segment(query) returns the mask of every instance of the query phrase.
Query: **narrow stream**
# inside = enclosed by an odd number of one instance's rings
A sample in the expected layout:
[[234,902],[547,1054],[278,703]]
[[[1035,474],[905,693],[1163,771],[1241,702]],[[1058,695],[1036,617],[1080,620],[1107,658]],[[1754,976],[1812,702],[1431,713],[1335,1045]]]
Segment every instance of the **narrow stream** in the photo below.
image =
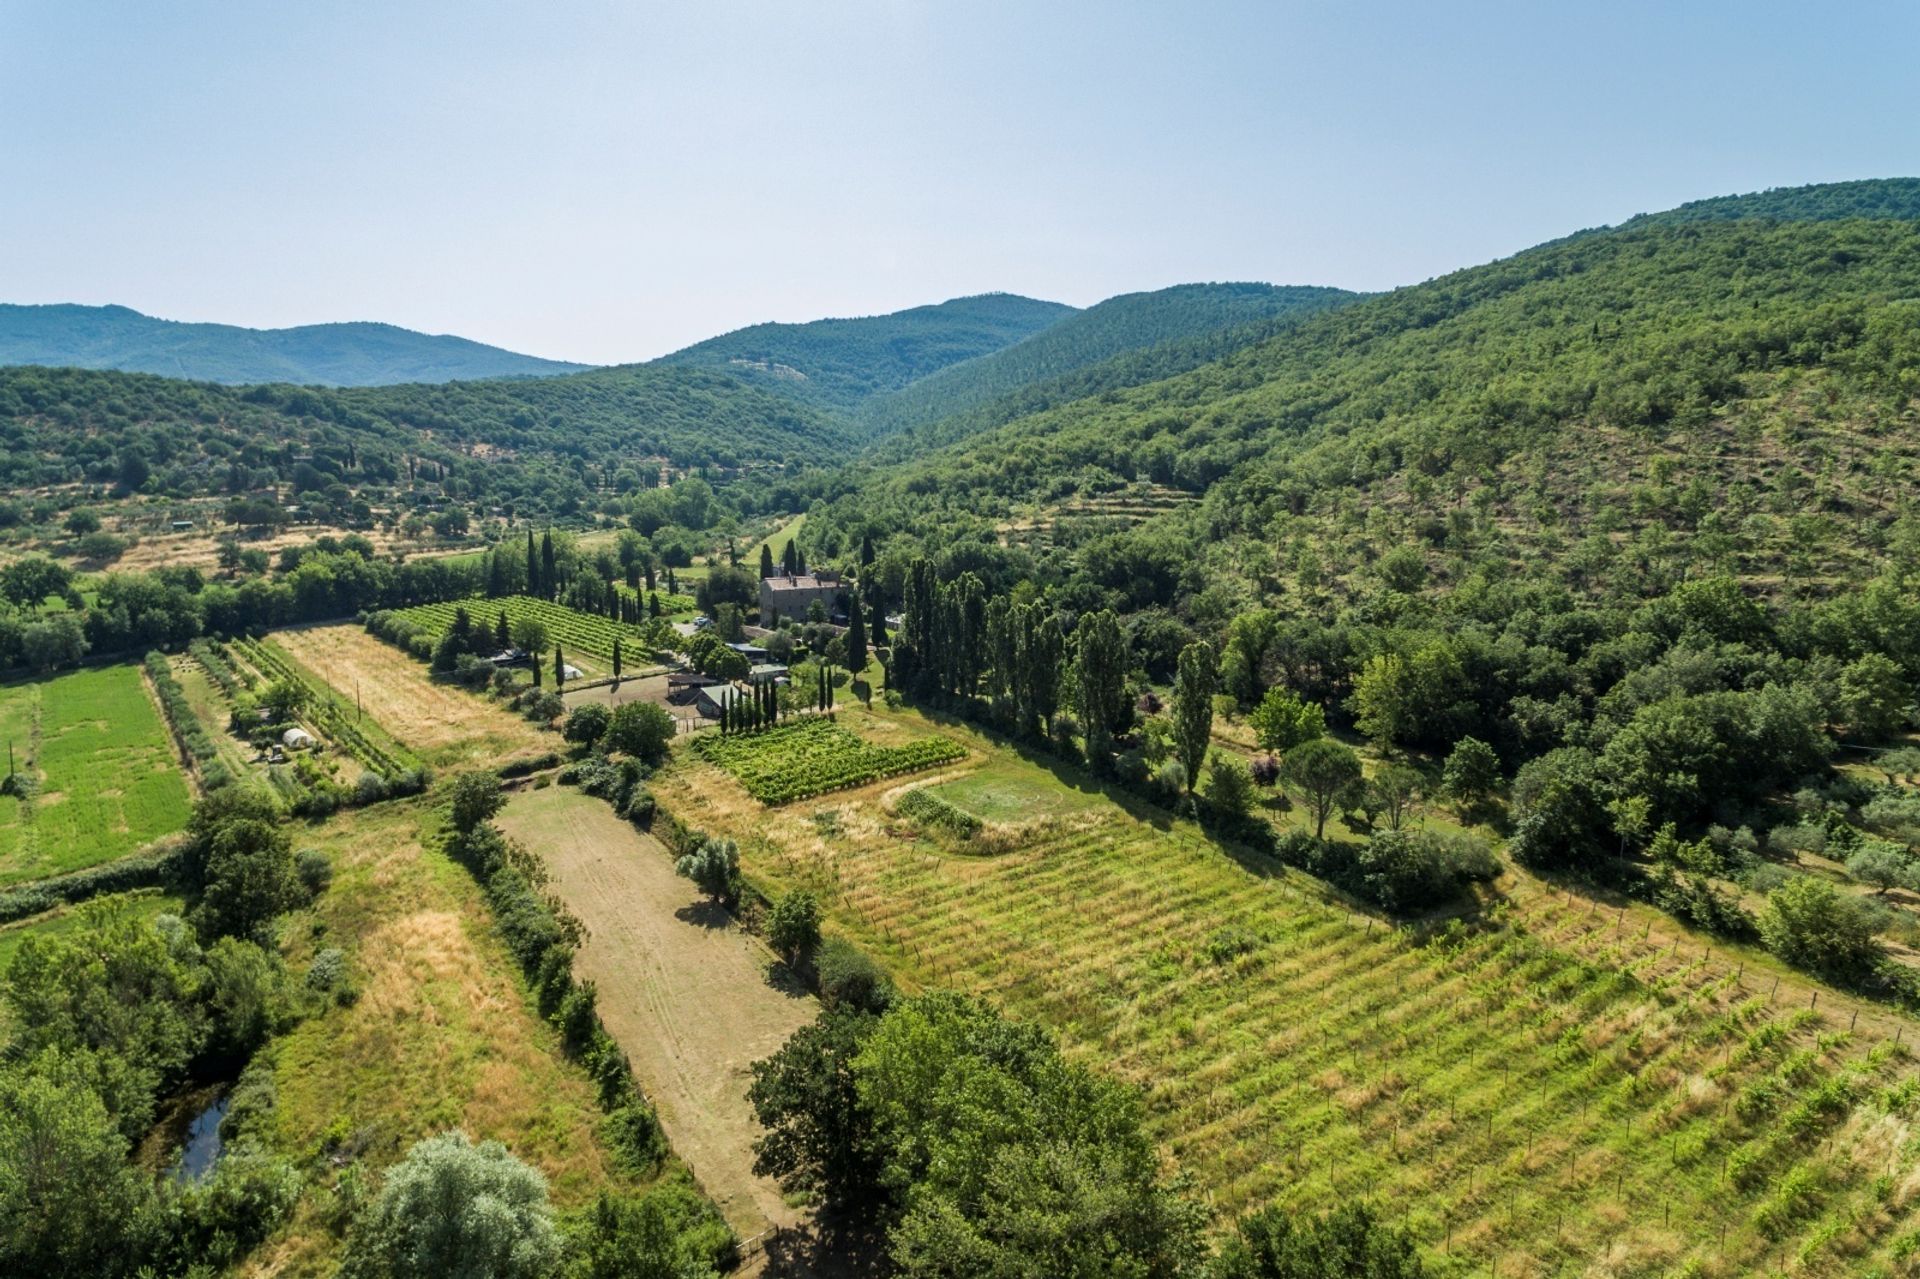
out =
[[185,1141],[173,1175],[175,1182],[189,1184],[202,1180],[218,1162],[222,1148],[220,1125],[229,1107],[229,1100],[224,1094],[195,1116],[188,1128]]

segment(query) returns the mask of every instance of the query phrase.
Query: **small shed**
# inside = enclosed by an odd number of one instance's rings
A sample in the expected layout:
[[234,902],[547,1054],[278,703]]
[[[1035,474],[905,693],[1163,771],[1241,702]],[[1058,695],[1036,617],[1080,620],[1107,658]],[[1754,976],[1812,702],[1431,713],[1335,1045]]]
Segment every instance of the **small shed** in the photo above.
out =
[[573,681],[583,678],[583,672],[578,668],[570,664],[563,664],[560,670],[564,681]]
[[304,729],[296,726],[287,729],[282,735],[282,743],[286,749],[291,750],[309,749],[316,744],[316,740],[311,733]]

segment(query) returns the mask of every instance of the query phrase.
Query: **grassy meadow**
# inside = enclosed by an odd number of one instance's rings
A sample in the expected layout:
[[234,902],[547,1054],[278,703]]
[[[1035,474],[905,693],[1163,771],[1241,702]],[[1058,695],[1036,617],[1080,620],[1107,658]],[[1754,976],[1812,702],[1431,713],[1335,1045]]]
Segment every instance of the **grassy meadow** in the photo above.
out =
[[0,732],[12,746],[16,768],[34,777],[38,787],[31,799],[0,798],[0,885],[77,870],[113,859],[184,827],[191,798],[171,741],[136,664],[84,669],[37,682],[0,687]]
[[[718,768],[685,752],[655,789],[664,807],[691,824],[738,837],[748,876],[775,894],[804,886],[821,895],[831,928],[878,955],[909,987],[949,987],[978,993],[1059,1031],[1073,1053],[1140,1086],[1154,1134],[1222,1217],[1266,1202],[1313,1210],[1365,1195],[1413,1230],[1443,1274],[1852,1274],[1912,1253],[1920,1236],[1907,1222],[1920,1174],[1908,1127],[1920,1097],[1905,1020],[1800,980],[1760,953],[1731,952],[1647,909],[1597,901],[1510,871],[1494,904],[1473,922],[1405,930],[1351,908],[1323,886],[1130,798],[1107,798],[1082,774],[944,722],[975,754],[935,783],[942,798],[993,824],[1030,820],[1000,857],[956,857],[891,814],[883,798],[903,781],[774,809],[762,806]],[[917,714],[844,710],[840,723],[885,738],[921,730]]]
[[425,842],[438,818],[426,799],[411,799],[342,813],[297,837],[295,846],[321,849],[335,865],[334,882],[314,907],[289,917],[284,930],[289,963],[297,973],[327,946],[345,950],[358,998],[306,1019],[265,1048],[275,1078],[274,1144],[291,1158],[319,1166],[290,1228],[255,1259],[260,1272],[290,1277],[332,1275],[344,1241],[328,1217],[335,1174],[325,1158],[336,1150],[358,1152],[371,1169],[385,1168],[421,1138],[458,1126],[475,1139],[497,1138],[547,1177],[558,1208],[579,1208],[603,1188],[644,1184],[616,1163],[599,1136],[602,1115],[585,1072],[562,1056],[557,1033],[540,1019],[471,875]]

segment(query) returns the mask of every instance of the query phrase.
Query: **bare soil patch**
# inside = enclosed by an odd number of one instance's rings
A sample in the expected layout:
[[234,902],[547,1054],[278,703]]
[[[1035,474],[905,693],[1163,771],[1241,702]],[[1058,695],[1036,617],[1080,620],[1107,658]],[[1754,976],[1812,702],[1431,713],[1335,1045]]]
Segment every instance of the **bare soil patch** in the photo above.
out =
[[354,625],[333,625],[276,632],[272,639],[351,702],[356,699],[368,714],[398,740],[438,767],[469,763],[498,765],[513,756],[556,749],[557,739],[475,693],[433,682],[424,668],[401,652]]
[[743,1237],[799,1224],[806,1214],[786,1203],[775,1183],[752,1173],[752,1142],[760,1131],[746,1098],[750,1063],[773,1052],[818,1010],[811,996],[777,990],[766,977],[771,958],[761,945],[674,873],[670,856],[658,842],[617,818],[604,803],[568,789],[553,788],[516,794],[498,820],[501,829],[541,856],[552,874],[550,887],[589,929],[576,971],[598,984],[600,1014],[655,1105],[676,1154],[688,1164],[729,1221]]

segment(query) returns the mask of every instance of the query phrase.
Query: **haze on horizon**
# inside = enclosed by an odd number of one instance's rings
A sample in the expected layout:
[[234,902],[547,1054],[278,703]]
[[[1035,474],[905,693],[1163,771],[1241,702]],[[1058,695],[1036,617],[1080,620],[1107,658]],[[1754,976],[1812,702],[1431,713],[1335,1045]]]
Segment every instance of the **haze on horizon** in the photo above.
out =
[[1113,294],[1195,280],[1258,280],[1380,290],[1508,254],[1541,240],[1704,196],[1813,182],[1919,173],[1920,85],[1906,64],[1920,25],[1912,5],[1631,4],[1559,15],[1526,5],[1324,7],[1290,3],[981,5],[724,3],[663,5],[344,4],[240,10],[211,4],[73,6],[0,0],[0,235],[12,250],[0,302],[120,303],[163,318],[271,326],[374,319],[554,358],[611,363],[649,358],[750,322],[870,314],[996,289],[1084,305]]

